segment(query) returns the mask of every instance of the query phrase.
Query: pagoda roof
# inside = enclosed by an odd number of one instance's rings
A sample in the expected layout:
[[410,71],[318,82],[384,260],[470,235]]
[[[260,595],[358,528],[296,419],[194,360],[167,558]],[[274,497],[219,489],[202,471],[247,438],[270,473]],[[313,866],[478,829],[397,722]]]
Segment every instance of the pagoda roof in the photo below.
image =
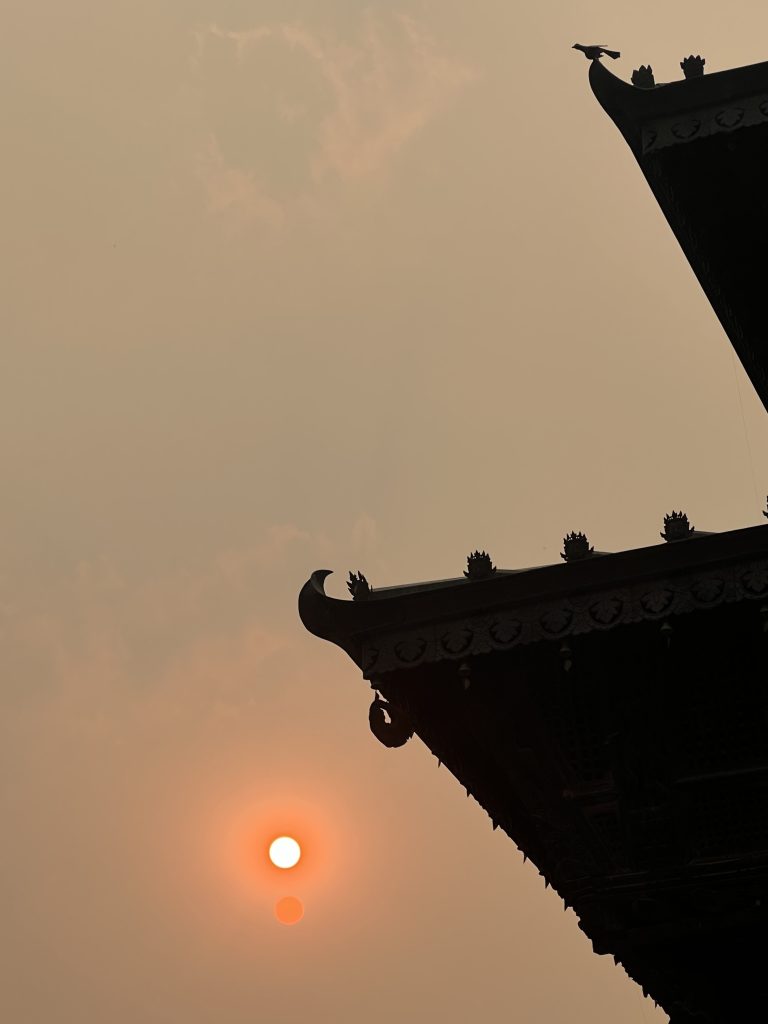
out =
[[764,304],[765,239],[768,232],[768,203],[765,198],[765,182],[768,171],[768,62],[658,85],[653,88],[640,88],[618,79],[596,59],[590,65],[590,83],[597,100],[616,125],[632,151],[676,237],[764,405],[768,408],[768,353]]
[[609,953],[672,1017],[712,1024],[744,1017],[762,983],[761,941],[768,919],[764,896],[768,879],[768,747],[763,673],[768,625],[768,526],[713,534],[691,534],[661,544],[521,570],[494,570],[486,553],[468,558],[469,577],[478,566],[488,578],[458,578],[372,591],[362,576],[349,576],[354,600],[339,600],[324,593],[328,569],[314,573],[299,595],[299,611],[307,629],[348,651],[376,692],[367,717],[372,733],[385,747],[398,748],[416,735],[486,811],[494,828],[501,827],[573,911],[597,953]]
[[[763,124],[768,121],[768,61],[747,66],[656,85],[652,88],[640,88],[625,82],[616,76],[599,61],[592,61],[589,74],[591,87],[600,104],[621,130],[636,156],[741,128]],[[686,126],[679,119],[702,112],[701,123],[697,126],[692,118]],[[732,117],[716,116],[732,107]],[[652,132],[651,127],[664,127],[662,134]]]
[[345,650],[368,678],[440,660],[459,659],[545,640],[561,640],[570,635],[675,615],[728,602],[768,596],[768,530],[765,525],[721,533],[692,532],[688,538],[616,553],[594,553],[581,560],[518,570],[496,570],[489,578],[476,580],[463,577],[372,590],[364,599],[344,600],[326,595],[324,583],[331,570],[316,570],[299,593],[299,613],[307,630]]

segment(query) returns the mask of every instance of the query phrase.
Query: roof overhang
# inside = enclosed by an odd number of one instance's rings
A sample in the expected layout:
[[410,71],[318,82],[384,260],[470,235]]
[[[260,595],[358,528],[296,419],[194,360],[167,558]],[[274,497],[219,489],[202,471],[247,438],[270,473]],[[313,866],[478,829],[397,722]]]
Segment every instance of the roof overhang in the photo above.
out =
[[624,83],[596,60],[590,64],[590,84],[597,99],[621,132],[637,160],[667,220],[764,405],[768,408],[768,333],[764,307],[768,203],[768,62],[644,89]]
[[365,600],[341,600],[325,594],[326,569],[315,572],[299,594],[299,614],[307,630],[339,646],[351,657],[368,680],[437,662],[500,652],[539,642],[562,642],[565,637],[657,620],[723,604],[768,597],[768,528],[760,526],[725,533],[694,534],[688,539],[527,570],[498,572],[489,579],[475,581],[463,578],[373,591]]

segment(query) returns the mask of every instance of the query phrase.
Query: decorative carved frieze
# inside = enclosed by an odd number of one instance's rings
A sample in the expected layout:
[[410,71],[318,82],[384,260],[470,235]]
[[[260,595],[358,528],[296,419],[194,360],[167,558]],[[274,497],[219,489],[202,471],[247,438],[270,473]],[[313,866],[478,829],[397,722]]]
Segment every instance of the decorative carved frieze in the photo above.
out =
[[721,133],[768,123],[768,94],[759,94],[715,107],[692,110],[683,114],[649,120],[642,128],[642,153],[647,154],[675,145]]
[[768,597],[768,560],[732,566],[717,571],[693,573],[651,583],[638,581],[622,587],[557,598],[545,603],[499,609],[486,614],[464,618],[453,623],[436,623],[408,629],[372,633],[363,643],[363,671],[366,678],[427,663],[448,660],[461,660],[522,645],[615,628],[644,621],[658,620],[724,604]]

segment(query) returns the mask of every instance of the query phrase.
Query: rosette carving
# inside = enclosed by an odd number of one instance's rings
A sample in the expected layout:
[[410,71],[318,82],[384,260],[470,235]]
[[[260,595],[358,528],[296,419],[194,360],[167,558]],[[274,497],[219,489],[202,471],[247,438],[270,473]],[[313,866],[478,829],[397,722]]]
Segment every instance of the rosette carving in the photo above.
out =
[[414,639],[406,639],[396,644],[395,648],[395,652],[398,658],[403,662],[410,664],[419,660],[425,652],[427,645],[426,640],[419,638]]
[[459,627],[446,632],[441,639],[442,648],[449,653],[454,655],[462,653],[468,649],[473,637],[473,631],[467,627]]
[[519,637],[522,631],[522,623],[514,619],[500,619],[493,622],[489,628],[490,635],[494,642],[501,645],[509,645],[515,642]]

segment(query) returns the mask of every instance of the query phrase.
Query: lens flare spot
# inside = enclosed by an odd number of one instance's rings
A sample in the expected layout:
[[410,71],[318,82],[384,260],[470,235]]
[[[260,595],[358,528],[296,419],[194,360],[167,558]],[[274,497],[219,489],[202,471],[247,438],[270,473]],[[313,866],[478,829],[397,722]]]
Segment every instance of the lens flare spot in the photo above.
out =
[[282,869],[290,869],[296,865],[300,859],[301,855],[301,848],[298,842],[294,838],[287,836],[280,836],[271,843],[269,849],[269,858],[274,865]]
[[275,915],[278,921],[285,925],[293,925],[299,922],[304,916],[304,906],[300,899],[290,896],[279,899],[275,906]]

